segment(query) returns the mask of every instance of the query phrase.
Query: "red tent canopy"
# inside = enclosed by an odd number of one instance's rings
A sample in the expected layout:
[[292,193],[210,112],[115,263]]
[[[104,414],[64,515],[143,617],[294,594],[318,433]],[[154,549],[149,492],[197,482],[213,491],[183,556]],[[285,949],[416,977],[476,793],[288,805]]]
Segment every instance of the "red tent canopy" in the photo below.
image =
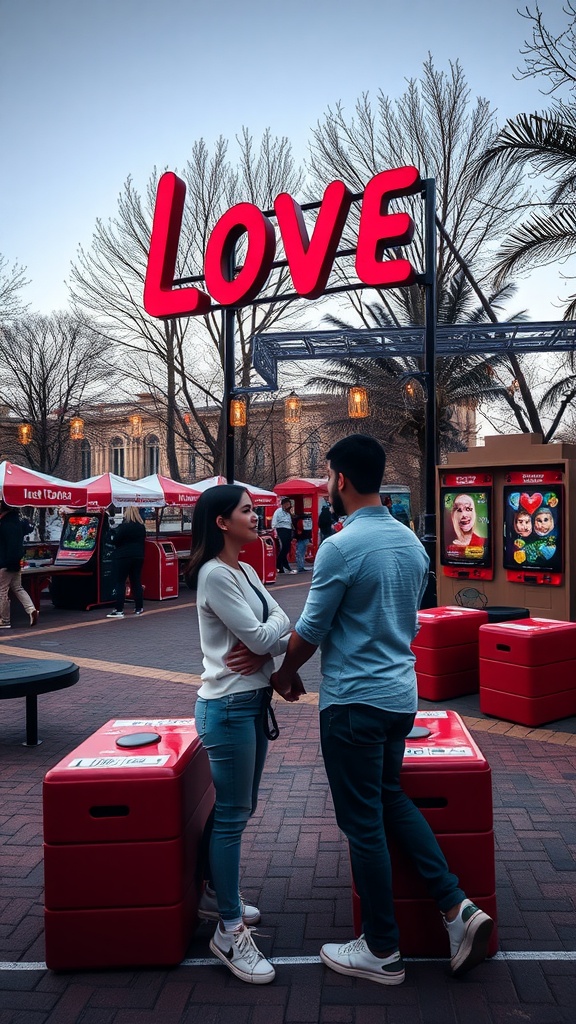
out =
[[176,482],[169,478],[159,474],[155,474],[142,478],[136,481],[136,486],[140,485],[144,487],[162,491],[167,506],[187,507],[194,506],[200,497],[201,491],[191,485]]
[[52,507],[65,506],[71,508],[83,508],[88,500],[86,486],[80,483],[74,483],[28,469],[5,461],[0,464],[0,494],[5,503],[14,507],[30,506],[39,507]]
[[327,478],[300,478],[294,477],[288,479],[284,482],[274,486],[274,490],[277,494],[289,496],[300,495],[323,495],[328,493],[327,486],[328,481]]

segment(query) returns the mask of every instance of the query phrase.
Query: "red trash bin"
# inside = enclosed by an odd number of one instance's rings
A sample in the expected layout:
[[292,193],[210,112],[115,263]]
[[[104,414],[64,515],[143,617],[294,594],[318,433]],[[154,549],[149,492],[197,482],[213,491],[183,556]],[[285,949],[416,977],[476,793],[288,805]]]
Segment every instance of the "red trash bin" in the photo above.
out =
[[[491,779],[490,767],[458,714],[448,710],[417,712],[415,725],[429,728],[430,735],[422,739],[407,739],[401,777],[403,789],[422,811],[446,856],[450,869],[458,876],[467,896],[496,921],[495,866]],[[389,844],[393,873],[394,910],[400,933],[400,949],[405,956],[449,956],[449,939],[435,901],[431,899],[421,878],[404,852],[391,840]],[[353,911],[355,935],[361,935],[362,927],[360,902],[353,884]],[[488,954],[493,955],[497,949],[497,932],[494,928]]]
[[[176,965],[183,959],[195,924],[201,880],[198,876],[198,851],[204,827],[214,802],[209,764],[192,719],[116,719],[107,723],[47,773],[43,785],[46,961],[50,969],[61,970],[146,965]],[[153,742],[145,742],[145,737],[159,737]]]

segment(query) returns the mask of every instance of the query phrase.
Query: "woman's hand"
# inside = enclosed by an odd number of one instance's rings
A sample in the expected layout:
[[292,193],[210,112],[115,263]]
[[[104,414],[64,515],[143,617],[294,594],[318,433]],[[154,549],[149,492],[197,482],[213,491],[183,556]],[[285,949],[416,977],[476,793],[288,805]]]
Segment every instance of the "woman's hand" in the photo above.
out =
[[258,671],[267,663],[271,656],[268,654],[259,655],[254,653],[247,648],[242,642],[238,642],[232,649],[225,660],[226,666],[232,671],[242,675],[250,675],[254,674]]

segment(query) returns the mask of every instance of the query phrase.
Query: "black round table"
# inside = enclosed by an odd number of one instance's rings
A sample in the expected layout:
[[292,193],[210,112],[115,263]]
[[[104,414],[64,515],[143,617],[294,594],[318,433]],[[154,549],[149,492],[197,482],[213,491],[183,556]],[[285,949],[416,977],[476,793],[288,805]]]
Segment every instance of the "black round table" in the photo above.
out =
[[7,699],[25,696],[26,700],[26,745],[39,745],[38,730],[37,695],[69,687],[75,684],[79,678],[79,668],[75,663],[65,660],[19,659],[0,662],[0,699]]

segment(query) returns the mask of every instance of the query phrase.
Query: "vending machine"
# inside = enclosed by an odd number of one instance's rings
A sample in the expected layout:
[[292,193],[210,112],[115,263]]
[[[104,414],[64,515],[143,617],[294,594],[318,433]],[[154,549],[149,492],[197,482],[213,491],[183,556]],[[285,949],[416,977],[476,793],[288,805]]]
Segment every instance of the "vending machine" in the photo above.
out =
[[85,610],[114,601],[114,548],[107,514],[102,512],[74,512],[66,515],[54,565],[67,565],[72,571],[61,576],[55,574],[50,583],[50,596],[55,607]]

